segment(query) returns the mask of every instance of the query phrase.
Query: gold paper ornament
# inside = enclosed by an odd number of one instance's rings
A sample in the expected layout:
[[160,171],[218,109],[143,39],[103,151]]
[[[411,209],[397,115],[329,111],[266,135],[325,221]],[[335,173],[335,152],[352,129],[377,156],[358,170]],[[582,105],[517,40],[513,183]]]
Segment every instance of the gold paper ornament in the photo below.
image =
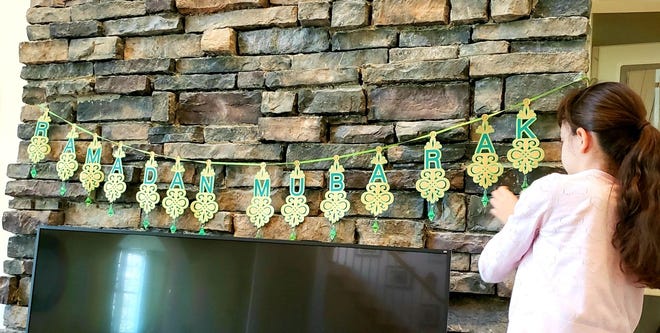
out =
[[67,134],[67,142],[62,152],[56,165],[56,169],[59,177],[62,181],[60,189],[60,195],[65,195],[67,190],[65,182],[73,176],[79,165],[76,159],[75,144],[75,140],[79,136],[76,130],[76,127],[72,125],[71,131]]
[[194,217],[200,222],[201,226],[199,232],[201,234],[205,234],[204,228],[204,224],[208,222],[212,218],[219,208],[214,191],[215,172],[211,165],[211,161],[207,159],[205,168],[201,174],[199,191],[196,195],[196,200],[191,205],[191,210],[194,214]]
[[56,169],[58,173],[59,178],[63,181],[70,179],[78,168],[78,163],[76,159],[75,145],[75,141],[79,136],[74,125],[71,129],[67,136],[67,143],[64,148],[56,165]]
[[[51,120],[48,109],[43,108],[44,110],[42,115],[38,119],[36,125],[34,134],[31,139],[27,149],[29,159],[35,164],[43,160],[51,150],[51,148],[48,143],[49,142],[48,135],[49,124]],[[36,167],[33,166],[31,172],[32,177],[35,178],[37,174]]]
[[[366,187],[366,192],[361,195],[361,201],[369,212],[376,217],[386,211],[393,202],[394,198],[393,194],[389,192],[390,188],[383,167],[387,162],[386,158],[382,154],[382,147],[377,147],[375,156],[370,163],[375,165],[369,182]],[[378,229],[375,226],[374,229]]]
[[523,189],[527,187],[527,174],[539,166],[544,157],[544,152],[537,137],[530,127],[537,119],[535,112],[530,107],[531,100],[527,99],[523,99],[523,108],[518,112],[516,120],[516,139],[513,140],[512,147],[507,154],[507,159],[512,163],[513,167],[520,171],[524,176],[523,185]]
[[445,171],[442,167],[441,162],[442,153],[441,152],[442,145],[436,140],[436,132],[430,132],[430,139],[425,146],[424,157],[424,168],[420,174],[420,178],[416,183],[416,188],[423,198],[427,200],[430,203],[436,203],[440,198],[444,197],[445,192],[450,188],[450,181],[445,176]]
[[468,175],[472,177],[474,182],[484,188],[484,194],[482,198],[482,203],[485,207],[488,203],[487,188],[497,182],[499,176],[503,175],[503,168],[502,164],[498,162],[498,157],[489,134],[494,132],[493,128],[488,122],[488,115],[482,115],[482,123],[475,131],[481,135],[478,144],[472,157],[472,163],[468,165],[467,170]]
[[257,229],[257,236],[260,236],[260,229],[269,222],[270,217],[274,215],[274,210],[270,196],[270,177],[266,169],[266,164],[261,162],[261,169],[256,175],[254,181],[253,197],[249,206],[247,207],[246,212],[250,221]]
[[325,199],[321,203],[320,208],[324,215],[333,225],[339,221],[347,213],[350,208],[350,202],[346,199],[347,195],[345,191],[345,185],[344,181],[345,177],[343,173],[345,171],[343,167],[339,162],[339,156],[335,155],[333,165],[330,167],[328,180],[329,186],[328,191],[324,194]]
[[113,154],[115,160],[111,169],[107,177],[107,180],[103,187],[106,197],[110,204],[109,211],[109,215],[113,215],[112,205],[126,190],[127,187],[124,178],[122,159],[126,156],[123,150],[123,144],[119,142],[117,150]]
[[[308,202],[304,194],[305,188],[305,176],[301,169],[299,160],[294,162],[295,167],[290,176],[290,185],[289,187],[290,193],[285,200],[286,203],[281,207],[281,212],[286,223],[292,228],[292,232],[290,238],[292,240],[296,239],[295,227],[304,221],[304,219],[309,213],[309,207],[306,202]],[[297,182],[299,185],[295,186]]]
[[[101,164],[102,144],[98,141],[98,137],[95,133],[93,136],[93,140],[88,147],[85,160],[80,176],[80,181],[89,194],[97,188],[104,179],[104,175],[101,169]],[[87,204],[91,203],[91,198],[88,196]]]
[[149,227],[150,223],[149,224],[148,214],[154,209],[156,204],[160,201],[160,196],[158,192],[156,183],[157,179],[157,163],[155,160],[155,153],[150,151],[150,159],[145,164],[143,182],[140,186],[135,198],[143,210],[145,215],[143,222],[143,226],[145,229]]
[[172,172],[174,173],[171,183],[166,193],[166,196],[163,200],[162,206],[166,209],[166,213],[174,220],[169,230],[173,233],[176,232],[176,219],[183,214],[185,210],[189,205],[189,201],[186,195],[185,185],[183,181],[183,173],[185,172],[185,168],[181,165],[179,156],[178,158],[177,156],[175,164],[172,168]]
[[350,209],[350,202],[346,199],[347,195],[345,191],[345,177],[343,173],[345,171],[343,167],[339,162],[339,156],[335,154],[333,163],[329,170],[328,179],[328,188],[320,205],[320,209],[324,213],[324,217],[331,223],[331,229],[329,233],[329,237],[330,241],[333,241],[337,235],[336,224]]

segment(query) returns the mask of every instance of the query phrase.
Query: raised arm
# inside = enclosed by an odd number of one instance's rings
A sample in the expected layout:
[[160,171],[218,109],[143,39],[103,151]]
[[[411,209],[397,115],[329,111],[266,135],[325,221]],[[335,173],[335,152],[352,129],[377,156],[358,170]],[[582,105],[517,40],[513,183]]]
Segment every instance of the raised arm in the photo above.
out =
[[[517,267],[520,261],[532,245],[542,223],[547,217],[553,199],[554,185],[552,181],[553,174],[538,180],[521,194],[520,198],[514,205],[512,214],[507,213],[506,202],[494,202],[500,207],[493,207],[497,218],[507,218],[504,226],[487,244],[481,254],[479,261],[479,270],[482,280],[491,283],[501,282]],[[503,201],[510,202],[510,195],[504,190],[498,194]]]

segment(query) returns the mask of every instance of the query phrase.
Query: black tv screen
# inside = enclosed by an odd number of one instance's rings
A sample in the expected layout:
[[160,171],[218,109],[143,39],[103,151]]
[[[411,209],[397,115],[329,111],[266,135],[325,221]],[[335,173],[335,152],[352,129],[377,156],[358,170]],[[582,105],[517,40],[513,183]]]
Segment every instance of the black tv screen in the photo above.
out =
[[132,231],[115,231],[43,226],[38,232],[28,323],[28,332],[104,332],[123,333],[146,332],[269,332],[339,332],[343,333],[388,332],[446,332],[449,279],[450,252],[419,249],[388,248],[306,242],[274,241]]

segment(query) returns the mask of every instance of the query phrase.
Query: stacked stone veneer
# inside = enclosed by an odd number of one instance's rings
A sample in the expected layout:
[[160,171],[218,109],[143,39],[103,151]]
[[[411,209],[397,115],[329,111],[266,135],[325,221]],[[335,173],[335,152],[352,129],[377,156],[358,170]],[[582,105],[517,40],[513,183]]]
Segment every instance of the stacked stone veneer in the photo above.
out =
[[[199,160],[250,162],[289,162],[349,153],[385,144],[400,142],[503,108],[576,78],[588,68],[588,0],[372,0],[302,1],[290,0],[146,0],[124,1],[73,0],[33,0],[28,13],[27,41],[19,45],[24,78],[23,109],[2,112],[22,112],[18,135],[22,141],[16,164],[9,165],[6,194],[14,197],[3,217],[3,228],[15,234],[8,243],[9,260],[4,263],[0,300],[7,305],[3,323],[11,329],[25,328],[36,227],[40,225],[68,225],[101,228],[139,229],[142,216],[135,199],[146,156],[130,150],[124,161],[128,189],[110,218],[102,190],[95,194],[96,203],[88,207],[83,203],[87,195],[79,182],[69,182],[67,193],[61,198],[55,166],[70,127],[54,117],[49,132],[52,150],[46,161],[38,164],[36,180],[30,176],[31,165],[26,152],[42,102],[62,117],[104,137],[159,154]],[[485,243],[501,226],[480,203],[481,191],[466,174],[465,167],[474,150],[477,133],[466,126],[440,135],[451,190],[435,208],[436,219],[428,221],[426,204],[414,188],[423,160],[423,140],[387,150],[387,176],[396,200],[380,220],[382,230],[376,234],[370,229],[371,218],[358,200],[371,174],[370,154],[343,160],[352,209],[339,225],[337,241],[384,246],[452,249],[450,331],[504,332],[511,282],[495,285],[482,282],[477,273],[478,256]],[[256,232],[245,215],[256,167],[217,166],[216,192],[220,209],[206,230],[252,238]],[[329,226],[318,208],[327,183],[325,176],[329,163],[304,164],[310,214],[297,229],[298,239],[327,241]],[[561,168],[559,134],[554,112],[561,92],[532,104],[540,119],[533,126],[546,152],[545,163],[531,175],[533,179]],[[274,186],[272,195],[276,213],[264,230],[265,238],[288,238],[290,229],[277,214],[288,191],[288,168],[268,167]],[[503,161],[515,132],[513,111],[491,120],[496,146]],[[202,164],[186,163],[185,179],[191,200],[195,196]],[[499,183],[519,190],[522,176],[508,165]],[[163,190],[170,183],[172,160],[160,159],[159,184]],[[171,222],[161,208],[151,214],[152,227],[165,230]],[[200,227],[189,211],[178,223],[179,230],[194,232]],[[84,133],[77,142],[78,161],[82,164],[90,136]],[[112,162],[112,145],[104,143],[103,160],[107,173]]]

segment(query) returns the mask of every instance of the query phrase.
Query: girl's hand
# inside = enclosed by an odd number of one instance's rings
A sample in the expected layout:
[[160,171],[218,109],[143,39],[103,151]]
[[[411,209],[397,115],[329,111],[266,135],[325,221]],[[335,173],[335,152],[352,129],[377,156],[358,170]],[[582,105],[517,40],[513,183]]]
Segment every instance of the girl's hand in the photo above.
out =
[[517,196],[513,193],[505,186],[501,186],[492,192],[492,197],[490,201],[492,208],[489,212],[498,219],[504,224],[506,223],[508,219],[513,213],[515,205],[518,200]]

